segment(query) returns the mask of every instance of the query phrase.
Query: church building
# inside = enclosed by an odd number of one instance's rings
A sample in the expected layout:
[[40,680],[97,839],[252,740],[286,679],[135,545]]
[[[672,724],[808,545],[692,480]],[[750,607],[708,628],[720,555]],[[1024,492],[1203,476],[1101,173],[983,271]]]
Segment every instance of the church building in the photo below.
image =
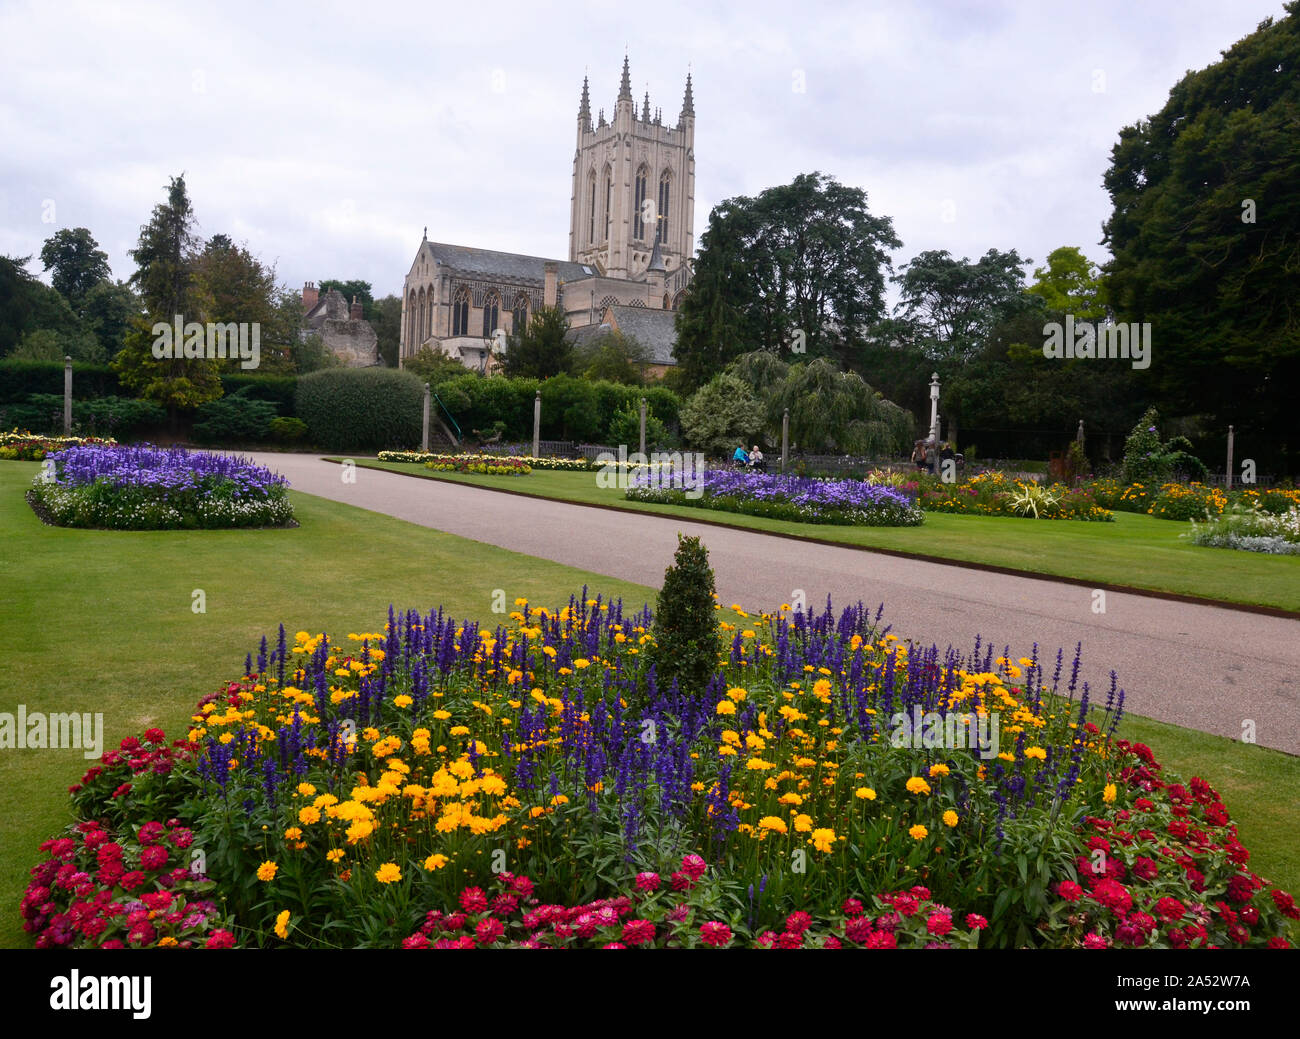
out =
[[[653,344],[657,369],[674,363],[665,344],[673,342],[673,320],[690,280],[694,243],[694,110],[691,77],[687,75],[683,103],[675,126],[664,125],[661,109],[652,111],[647,91],[639,114],[632,95],[629,62],[625,57],[619,94],[608,122],[602,108],[593,124],[588,85],[585,77],[577,117],[576,149],[573,166],[568,258],[561,260],[428,241],[427,230],[404,282],[400,356],[405,359],[427,346],[461,360],[470,369],[489,370],[493,352],[503,352],[506,336],[521,330],[538,307],[561,305],[574,332],[607,324],[635,325]],[[639,308],[647,312],[629,322],[625,308]]]

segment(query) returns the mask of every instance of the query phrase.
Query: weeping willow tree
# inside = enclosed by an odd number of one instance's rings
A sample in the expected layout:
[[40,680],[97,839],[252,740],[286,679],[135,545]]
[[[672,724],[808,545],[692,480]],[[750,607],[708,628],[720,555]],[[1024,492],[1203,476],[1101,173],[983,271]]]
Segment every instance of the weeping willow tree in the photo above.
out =
[[816,453],[836,453],[882,457],[906,454],[912,443],[913,419],[911,413],[886,399],[856,373],[842,371],[832,362],[823,357],[790,366],[786,378],[773,384],[770,413],[780,416],[785,409],[789,409],[791,442],[805,451]]

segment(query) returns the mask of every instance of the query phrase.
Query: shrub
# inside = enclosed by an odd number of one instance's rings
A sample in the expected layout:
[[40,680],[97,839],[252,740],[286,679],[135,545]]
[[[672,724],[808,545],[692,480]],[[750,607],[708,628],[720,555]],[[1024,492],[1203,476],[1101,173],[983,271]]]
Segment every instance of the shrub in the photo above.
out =
[[269,428],[271,436],[278,441],[286,443],[296,443],[301,441],[307,436],[308,430],[307,424],[294,417],[278,417],[271,420]]
[[313,440],[328,450],[356,450],[409,447],[419,442],[422,431],[423,383],[416,375],[405,371],[380,368],[355,369],[339,368],[315,372],[298,379],[296,406],[297,416],[306,423]]
[[745,382],[733,375],[720,375],[715,377],[688,400],[681,410],[681,423],[684,437],[689,444],[715,456],[729,458],[737,445],[751,443],[764,426],[764,409]]
[[717,669],[719,645],[715,612],[715,584],[706,549],[699,538],[678,534],[679,543],[672,565],[666,570],[654,624],[655,647],[653,655],[659,687],[666,690],[675,678],[682,692],[693,697],[703,696],[710,679]]
[[[54,394],[62,396],[64,385],[64,363],[60,361],[37,361],[8,358],[0,361],[0,405],[23,403],[33,394]],[[122,393],[116,374],[108,365],[73,362],[73,398],[83,399],[117,395]]]
[[1208,474],[1207,468],[1192,452],[1192,444],[1184,437],[1175,437],[1162,444],[1157,430],[1158,412],[1154,407],[1147,409],[1126,440],[1122,465],[1122,476],[1125,481],[1131,483],[1157,484],[1176,479],[1204,480]]
[[225,395],[270,402],[275,405],[277,416],[294,416],[297,381],[297,377],[236,372],[222,374],[220,378]]
[[269,435],[272,421],[276,419],[276,406],[268,401],[251,399],[240,395],[235,395],[204,403],[197,408],[195,415],[194,434],[199,441],[209,443],[243,443],[264,441]]
[[[147,429],[162,425],[166,420],[166,410],[154,402],[122,397],[109,396],[91,400],[74,400],[72,408],[73,427],[78,433],[126,438]],[[32,394],[25,405],[0,406],[0,410],[8,420],[2,425],[14,424],[28,429],[52,432],[62,431],[63,413],[63,394]]]
[[[630,450],[638,450],[640,440],[640,411],[638,402],[636,408],[627,408],[616,411],[610,422],[605,442],[614,445],[627,445]],[[647,403],[646,432],[646,451],[651,452],[670,446],[666,428]]]

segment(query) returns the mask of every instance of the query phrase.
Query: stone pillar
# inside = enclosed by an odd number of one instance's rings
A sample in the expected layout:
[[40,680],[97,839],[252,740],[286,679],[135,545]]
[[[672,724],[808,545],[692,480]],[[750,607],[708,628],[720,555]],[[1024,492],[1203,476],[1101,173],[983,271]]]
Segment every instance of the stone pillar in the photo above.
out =
[[643,456],[646,452],[646,434],[647,412],[647,402],[645,397],[640,398],[640,422],[639,451]]
[[781,472],[784,473],[788,460],[789,417],[789,409],[785,408],[783,413],[782,428],[781,467]]
[[533,457],[539,457],[540,443],[540,424],[542,401],[540,389],[538,389],[535,399],[534,410],[534,422],[532,452]]
[[1233,473],[1234,433],[1234,426],[1230,425],[1228,430],[1227,449],[1226,486],[1226,491],[1231,491],[1232,487]]
[[71,435],[72,415],[72,359],[70,355],[65,355],[63,432],[65,436]]
[[545,261],[544,266],[544,283],[543,304],[547,307],[554,307],[557,302],[557,280],[558,266],[555,261]]
[[426,453],[430,451],[431,394],[431,387],[427,382],[424,387],[423,399],[422,451]]

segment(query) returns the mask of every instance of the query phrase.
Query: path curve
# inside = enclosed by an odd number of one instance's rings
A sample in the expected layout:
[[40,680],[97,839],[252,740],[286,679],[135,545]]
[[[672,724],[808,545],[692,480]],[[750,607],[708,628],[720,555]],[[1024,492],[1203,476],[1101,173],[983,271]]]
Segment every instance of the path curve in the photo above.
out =
[[[500,493],[473,486],[357,468],[355,483],[343,483],[341,466],[309,455],[259,453],[251,457],[288,478],[292,488],[482,542],[657,588],[675,550],[677,532],[700,536],[708,549],[720,602],[756,611],[789,602],[801,588],[810,607],[821,608],[828,595],[837,606],[858,601],[885,606],[884,620],[900,636],[969,650],[977,636],[1001,649],[1009,643],[1013,659],[1027,655],[1036,641],[1050,664],[1059,646],[1066,648],[1066,677],[1076,642],[1084,643],[1081,676],[1104,701],[1112,667],[1126,693],[1126,711],[1237,740],[1253,722],[1256,743],[1300,755],[1300,621],[1113,591],[1105,592],[1105,613],[1095,613],[1091,589],[1044,578],[1014,576],[858,550],[772,537],[761,533],[639,513],[621,512]],[[503,581],[499,575],[484,575],[485,597]]]

